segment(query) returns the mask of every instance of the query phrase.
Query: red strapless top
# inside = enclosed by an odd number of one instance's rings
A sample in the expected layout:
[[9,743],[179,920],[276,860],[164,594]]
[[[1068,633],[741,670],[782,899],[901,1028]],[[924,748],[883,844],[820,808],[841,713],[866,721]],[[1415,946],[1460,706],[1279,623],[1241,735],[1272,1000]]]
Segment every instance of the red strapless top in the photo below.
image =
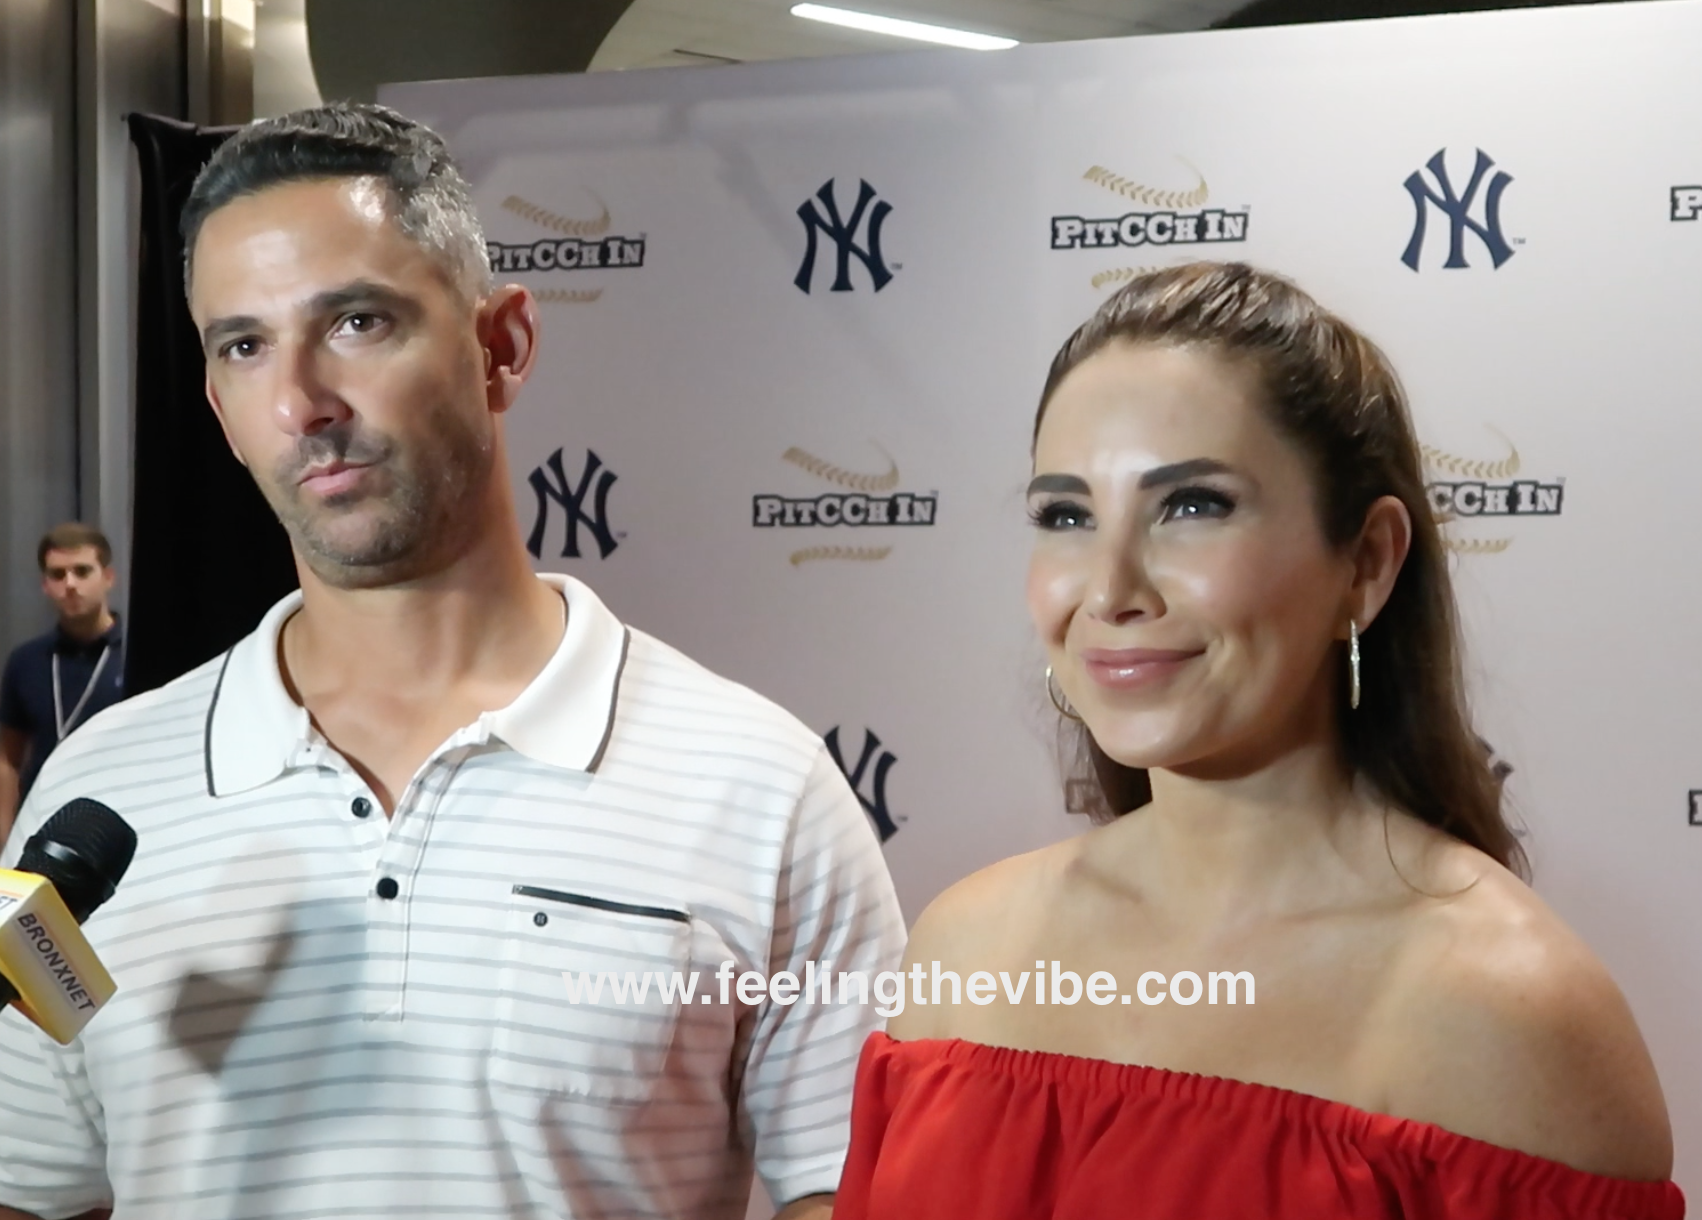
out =
[[1416,1122],[1270,1086],[1057,1054],[999,1048],[956,1040],[899,1042],[877,1032],[864,1046],[857,1077],[850,1148],[834,1212],[835,1220],[1355,1220],[1681,1220],[1685,1202],[1677,1185],[1603,1177]]

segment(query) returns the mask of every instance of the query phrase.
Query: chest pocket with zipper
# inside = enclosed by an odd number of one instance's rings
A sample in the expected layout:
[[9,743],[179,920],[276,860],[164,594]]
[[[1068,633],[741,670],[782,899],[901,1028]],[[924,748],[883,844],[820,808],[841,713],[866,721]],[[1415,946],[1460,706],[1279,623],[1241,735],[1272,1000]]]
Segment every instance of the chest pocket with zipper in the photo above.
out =
[[490,1066],[492,1085],[541,1093],[570,1095],[614,1103],[640,1103],[648,1098],[665,1067],[679,1016],[680,996],[669,984],[690,969],[691,921],[687,911],[535,886],[515,885],[511,896]]

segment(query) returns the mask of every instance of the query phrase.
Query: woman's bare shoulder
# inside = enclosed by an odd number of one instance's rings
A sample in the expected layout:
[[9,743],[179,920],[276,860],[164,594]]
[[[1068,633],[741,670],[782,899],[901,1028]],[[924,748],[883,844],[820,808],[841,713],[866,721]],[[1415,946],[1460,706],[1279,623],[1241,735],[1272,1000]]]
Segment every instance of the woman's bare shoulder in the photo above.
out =
[[[995,862],[951,885],[930,902],[911,927],[904,962],[907,971],[914,962],[931,971],[934,963],[963,977],[976,970],[997,969],[999,961],[1023,950],[1019,946],[1031,936],[1053,886],[1076,851],[1072,839]],[[900,1039],[959,1036],[962,1032],[952,1017],[962,1014],[952,1006],[908,1007],[888,1024],[888,1032]]]
[[1053,883],[1076,853],[1073,841],[1066,841],[998,861],[977,871],[945,889],[927,906],[911,931],[911,956],[920,948],[928,949],[932,957],[962,959],[963,955],[1003,945],[1012,929],[1031,926],[1035,907],[1043,902]]
[[1422,903],[1392,979],[1370,1048],[1390,1113],[1436,1124],[1454,1132],[1603,1175],[1646,1180],[1665,1179],[1672,1170],[1671,1134],[1664,1101],[1649,1054],[1625,999],[1599,959],[1523,882],[1479,853],[1460,845],[1437,874],[1472,878],[1466,887]]

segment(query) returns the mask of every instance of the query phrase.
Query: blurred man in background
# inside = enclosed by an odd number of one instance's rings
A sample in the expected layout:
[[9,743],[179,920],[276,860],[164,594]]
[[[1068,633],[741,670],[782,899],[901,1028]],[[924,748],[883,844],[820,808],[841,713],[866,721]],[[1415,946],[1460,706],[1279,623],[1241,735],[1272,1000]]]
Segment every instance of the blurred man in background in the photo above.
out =
[[120,623],[109,602],[115,579],[108,539],[96,529],[81,523],[66,523],[48,532],[37,547],[43,590],[56,607],[59,621],[53,630],[26,642],[10,653],[0,683],[0,843],[4,843],[17,811],[45,759],[75,727],[122,698],[123,648]]

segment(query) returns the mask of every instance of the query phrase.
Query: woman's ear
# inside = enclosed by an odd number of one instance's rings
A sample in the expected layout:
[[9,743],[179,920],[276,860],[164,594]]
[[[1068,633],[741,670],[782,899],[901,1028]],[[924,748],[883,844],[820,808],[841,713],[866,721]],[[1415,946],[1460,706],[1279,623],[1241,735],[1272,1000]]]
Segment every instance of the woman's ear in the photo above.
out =
[[1374,502],[1368,510],[1358,538],[1353,545],[1354,574],[1350,594],[1350,614],[1362,632],[1373,623],[1388,600],[1412,543],[1412,522],[1406,504],[1396,496],[1385,495]]

